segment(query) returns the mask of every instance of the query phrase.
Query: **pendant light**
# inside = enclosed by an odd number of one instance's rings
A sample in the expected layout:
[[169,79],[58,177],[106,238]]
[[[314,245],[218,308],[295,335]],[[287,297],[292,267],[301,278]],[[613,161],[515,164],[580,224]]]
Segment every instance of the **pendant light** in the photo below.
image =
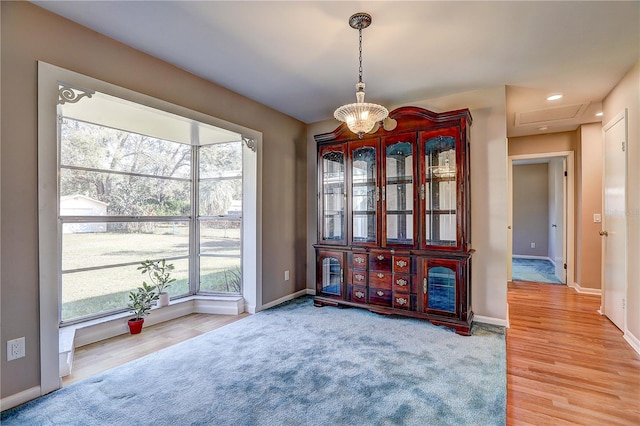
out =
[[380,105],[364,102],[365,91],[364,93],[365,84],[362,79],[362,30],[370,25],[372,21],[371,15],[361,12],[353,15],[349,18],[349,25],[353,28],[358,30],[359,34],[359,78],[356,87],[356,103],[344,105],[335,110],[334,117],[338,120],[346,123],[348,128],[362,138],[364,134],[371,131],[377,124],[388,116],[388,110],[384,107]]

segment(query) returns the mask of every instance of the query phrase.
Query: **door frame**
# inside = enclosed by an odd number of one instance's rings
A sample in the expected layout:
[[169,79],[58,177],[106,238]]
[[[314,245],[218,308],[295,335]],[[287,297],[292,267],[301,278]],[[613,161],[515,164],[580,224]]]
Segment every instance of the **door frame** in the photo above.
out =
[[[628,123],[628,110],[625,108],[607,123],[602,128],[602,171],[603,175],[602,188],[602,217],[601,230],[605,231],[607,227],[606,223],[605,206],[605,181],[604,177],[605,173],[606,132],[622,120],[624,120],[625,154],[625,174],[624,178],[625,188],[625,211],[628,207],[628,148],[629,144]],[[623,327],[621,331],[626,335],[627,333],[627,313],[626,304],[628,296],[628,292],[629,236],[629,222],[625,214],[624,250],[625,254],[624,279],[624,295],[625,307],[623,310]],[[605,241],[601,239],[601,304],[599,314],[606,316],[605,307],[606,283],[605,263],[606,247]]]
[[575,240],[574,213],[574,151],[559,151],[557,152],[551,152],[508,156],[508,189],[507,204],[508,208],[507,247],[507,280],[512,281],[513,222],[513,173],[514,161],[539,159],[548,158],[564,158],[566,161],[566,169],[568,177],[566,181],[567,189],[565,196],[566,209],[565,224],[565,229],[566,235],[565,239],[567,272],[566,277],[566,285],[577,290],[577,286],[574,281],[575,272],[574,257]]

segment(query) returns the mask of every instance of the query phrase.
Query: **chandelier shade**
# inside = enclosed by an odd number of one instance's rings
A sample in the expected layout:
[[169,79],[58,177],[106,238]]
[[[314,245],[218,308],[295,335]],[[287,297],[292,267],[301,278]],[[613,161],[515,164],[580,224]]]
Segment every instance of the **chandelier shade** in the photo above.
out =
[[359,30],[359,79],[356,85],[356,102],[342,106],[336,109],[333,116],[338,120],[346,123],[348,128],[362,138],[364,134],[369,132],[376,127],[376,124],[388,117],[388,110],[383,106],[376,104],[364,102],[365,91],[364,93],[365,84],[362,79],[362,29],[368,27],[372,21],[370,15],[362,12],[352,15],[349,19],[349,23],[351,27]]

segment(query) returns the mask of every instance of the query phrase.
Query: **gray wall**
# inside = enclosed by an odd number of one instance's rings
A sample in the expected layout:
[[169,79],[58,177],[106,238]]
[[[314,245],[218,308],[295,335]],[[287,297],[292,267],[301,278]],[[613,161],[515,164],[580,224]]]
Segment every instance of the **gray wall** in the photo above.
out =
[[[301,122],[78,25],[27,2],[1,2],[1,122],[1,246],[1,348],[5,347],[6,340],[26,336],[26,357],[7,364],[5,350],[1,351],[1,398],[39,386],[40,382],[39,342],[37,166],[37,61],[40,60],[259,131],[263,132],[263,163],[257,175],[262,187],[262,262],[263,304],[306,288],[306,211],[306,125]],[[284,282],[285,269],[290,270],[291,281]]]
[[[547,257],[549,252],[549,190],[548,163],[534,164],[514,165],[513,170],[513,255],[522,255]],[[535,243],[535,248],[531,248],[531,243]]]

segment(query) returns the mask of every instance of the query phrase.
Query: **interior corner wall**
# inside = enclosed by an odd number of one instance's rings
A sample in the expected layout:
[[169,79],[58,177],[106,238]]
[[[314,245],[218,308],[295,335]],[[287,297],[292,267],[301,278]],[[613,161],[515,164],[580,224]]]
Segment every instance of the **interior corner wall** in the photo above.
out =
[[593,123],[580,126],[578,144],[580,148],[576,161],[580,170],[579,179],[579,203],[576,216],[579,218],[576,224],[579,236],[577,240],[577,265],[576,282],[582,288],[601,289],[601,237],[598,233],[601,229],[601,223],[594,222],[594,214],[602,214],[602,171],[603,167],[602,150],[602,123]]
[[[549,222],[549,180],[547,163],[540,163],[536,164],[513,165],[513,242],[512,255],[517,256],[549,257],[549,250],[548,226]],[[535,247],[530,246],[535,243]]]
[[[437,112],[466,108],[470,109],[473,120],[470,132],[471,174],[471,202],[472,228],[471,245],[476,251],[473,256],[472,287],[472,308],[476,316],[499,321],[506,325],[508,320],[507,304],[507,174],[506,117],[506,92],[504,86],[494,88],[462,93],[441,98],[416,101],[408,104]],[[309,125],[307,137],[308,179],[308,193],[317,194],[317,169],[316,148],[313,135],[334,130],[340,124],[334,120],[328,120]],[[315,258],[312,245],[317,240],[317,200],[309,198],[307,207],[309,246],[307,253],[308,265],[307,277],[310,289],[315,289]],[[389,111],[404,105],[388,105]]]
[[640,59],[628,72],[607,96],[603,102],[604,114],[602,123],[605,125],[626,109],[628,118],[627,153],[627,204],[628,238],[627,256],[628,270],[627,276],[626,315],[627,330],[625,334],[629,333],[633,335],[637,345],[640,345]]
[[[1,30],[1,152],[1,263],[1,349],[7,340],[25,336],[26,357],[8,363],[4,354],[0,361],[2,398],[39,387],[40,379],[38,250],[37,155],[37,61],[42,61],[262,132],[262,163],[257,166],[262,189],[262,229],[259,237],[262,250],[262,284],[263,304],[294,293],[306,287],[305,267],[307,186],[306,124],[274,110],[49,12],[29,2],[0,2]],[[285,283],[283,271],[289,269],[291,280]]]

